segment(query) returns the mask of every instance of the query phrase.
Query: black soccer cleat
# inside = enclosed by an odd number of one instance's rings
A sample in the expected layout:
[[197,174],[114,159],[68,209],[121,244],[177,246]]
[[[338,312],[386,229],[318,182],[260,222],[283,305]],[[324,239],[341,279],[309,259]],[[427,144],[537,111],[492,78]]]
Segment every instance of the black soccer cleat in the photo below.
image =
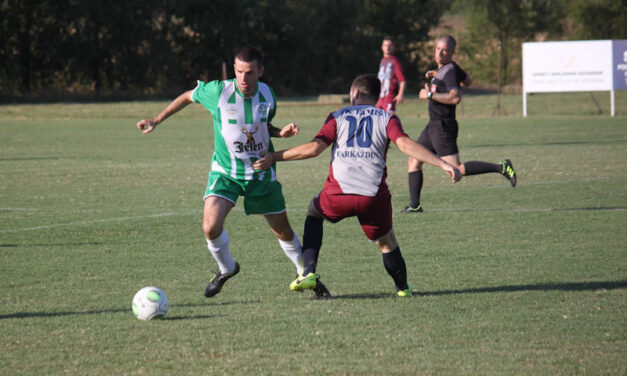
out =
[[235,262],[235,267],[232,272],[227,274],[223,274],[219,271],[207,286],[204,292],[204,295],[209,298],[214,296],[220,292],[223,286],[227,280],[239,273],[240,269],[239,263]]
[[500,174],[504,176],[504,177],[508,179],[512,187],[515,187],[517,183],[517,176],[512,163],[509,159],[499,162],[499,163],[502,167]]
[[315,298],[320,299],[324,298],[329,299],[327,298],[332,298],[332,296],[326,286],[320,281],[320,277],[318,276],[317,275],[316,281],[316,285],[314,289],[313,290],[315,294]]
[[410,207],[412,206],[407,206],[399,212],[404,213],[419,213],[423,212],[421,205],[417,205],[419,206],[415,208]]

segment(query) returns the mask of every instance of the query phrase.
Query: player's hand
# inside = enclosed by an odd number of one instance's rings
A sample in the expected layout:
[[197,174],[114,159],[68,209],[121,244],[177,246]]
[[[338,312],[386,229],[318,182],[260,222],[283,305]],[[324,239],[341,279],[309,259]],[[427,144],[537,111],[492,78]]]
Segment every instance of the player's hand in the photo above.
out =
[[298,126],[294,123],[290,123],[281,129],[280,134],[279,132],[280,137],[291,137],[298,134],[299,130]]
[[261,158],[255,161],[252,165],[253,169],[256,171],[264,171],[271,167],[274,162],[274,158],[273,153],[271,153],[267,151],[261,151],[260,154]]
[[430,70],[425,73],[425,78],[428,80],[430,80],[435,77],[437,72],[434,70]]
[[399,94],[400,95],[397,95],[394,99],[395,103],[398,104],[402,103],[404,100],[403,96]]
[[427,94],[429,91],[428,85],[426,83],[424,88],[420,90],[419,94],[419,98],[422,99],[428,99]]
[[137,124],[137,128],[141,130],[143,134],[147,134],[151,132],[155,129],[158,124],[158,123],[153,120],[155,119],[142,119],[144,120],[140,120]]
[[462,176],[461,172],[455,167],[447,163],[442,166],[443,170],[452,177],[452,183],[454,184],[459,181],[461,180]]

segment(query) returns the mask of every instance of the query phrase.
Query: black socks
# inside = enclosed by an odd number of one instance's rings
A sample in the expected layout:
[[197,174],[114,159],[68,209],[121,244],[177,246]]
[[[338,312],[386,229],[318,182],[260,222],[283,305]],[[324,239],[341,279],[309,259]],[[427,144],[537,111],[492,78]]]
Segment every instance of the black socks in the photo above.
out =
[[401,253],[400,247],[396,247],[392,252],[388,253],[382,253],[383,263],[385,268],[388,273],[393,279],[396,286],[397,290],[405,290],[409,288],[407,282],[406,265]]
[[479,161],[470,161],[464,163],[465,171],[466,176],[497,172],[500,173],[502,169],[501,165],[497,164]]
[[312,216],[307,216],[305,222],[303,240],[303,249],[304,275],[308,275],[310,273],[315,273],[316,269],[323,236],[323,220],[320,218]]
[[410,198],[410,207],[417,208],[420,204],[420,198],[421,190],[423,183],[423,174],[422,170],[412,172],[408,173],[408,179]]

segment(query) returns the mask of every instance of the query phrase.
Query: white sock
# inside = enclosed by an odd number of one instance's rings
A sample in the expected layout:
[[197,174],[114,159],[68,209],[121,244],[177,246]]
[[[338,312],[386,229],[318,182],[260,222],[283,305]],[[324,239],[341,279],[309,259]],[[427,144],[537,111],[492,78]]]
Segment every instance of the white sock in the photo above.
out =
[[280,239],[279,240],[280,245],[284,252],[287,256],[293,263],[296,267],[298,275],[302,275],[304,271],[304,264],[302,254],[302,246],[299,240],[298,236],[294,231],[294,238],[290,241],[284,241]]
[[216,261],[219,267],[222,274],[227,274],[231,272],[235,269],[235,261],[232,256],[230,252],[229,243],[229,238],[227,233],[223,228],[223,231],[219,237],[213,240],[206,238],[207,244],[210,251],[213,257]]

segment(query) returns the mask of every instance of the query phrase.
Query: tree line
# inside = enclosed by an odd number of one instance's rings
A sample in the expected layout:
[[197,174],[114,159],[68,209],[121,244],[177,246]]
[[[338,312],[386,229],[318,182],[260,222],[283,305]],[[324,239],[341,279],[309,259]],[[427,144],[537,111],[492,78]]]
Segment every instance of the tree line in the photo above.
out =
[[[437,22],[444,11],[444,4],[434,0],[215,0],[131,0],[107,2],[92,0],[5,0],[0,3],[1,22],[0,69],[1,96],[5,99],[53,94],[99,95],[120,94],[152,96],[169,95],[194,86],[197,79],[209,80],[221,78],[223,61],[231,72],[234,50],[244,45],[252,45],[261,49],[265,56],[265,81],[271,84],[280,95],[302,95],[325,92],[344,92],[355,74],[377,71],[381,39],[388,34],[396,36],[399,46],[407,46],[409,41],[425,41],[431,26]],[[401,47],[398,52],[408,57],[410,52]]]
[[520,84],[522,73],[522,42],[553,40],[582,40],[623,39],[627,38],[627,2],[623,0],[457,0],[452,4],[456,11],[467,15],[468,23],[464,31],[460,36],[460,58],[467,60],[463,67],[471,72],[474,79],[480,82],[506,85],[511,84]]
[[[523,1],[503,0],[262,0],[132,0],[105,2],[93,0],[0,0],[0,102],[47,98],[168,97],[195,86],[196,79],[209,80],[221,78],[225,62],[230,77],[232,73],[232,57],[236,49],[244,45],[256,46],[264,52],[266,69],[263,79],[274,87],[279,96],[345,92],[355,74],[377,71],[382,37],[388,35],[395,37],[398,55],[404,63],[408,79],[416,88],[432,59],[430,50],[426,56],[424,46],[435,37],[429,34],[446,12],[454,8],[470,17],[468,32],[461,36],[467,57],[489,55],[488,41],[500,40],[508,54],[505,61],[515,61],[516,43],[543,32],[563,35],[563,21],[555,21],[567,14],[577,20],[592,18],[589,12],[568,4],[586,4],[591,2],[580,0],[527,0]],[[606,2],[618,5],[618,12],[614,9],[615,34],[625,33],[624,6],[622,1],[594,0],[595,4]],[[494,63],[474,66],[484,80],[491,80]],[[505,69],[504,83],[515,81],[514,69]],[[593,25],[607,15],[599,14],[598,20],[586,21],[585,25]],[[602,4],[600,13],[608,8]]]

